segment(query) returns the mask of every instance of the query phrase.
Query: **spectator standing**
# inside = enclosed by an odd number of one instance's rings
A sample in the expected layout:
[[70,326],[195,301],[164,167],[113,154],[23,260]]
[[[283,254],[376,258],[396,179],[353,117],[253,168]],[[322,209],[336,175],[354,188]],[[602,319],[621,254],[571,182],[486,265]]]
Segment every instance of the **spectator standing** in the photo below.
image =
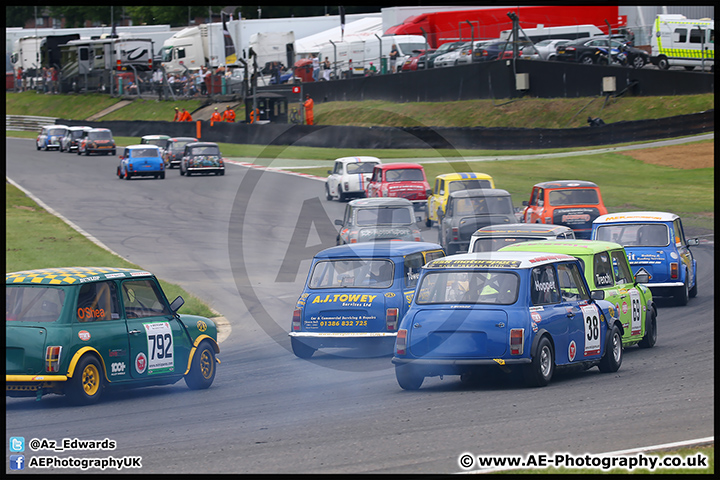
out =
[[58,84],[59,76],[57,68],[54,66],[50,68],[51,86],[51,93],[56,94],[58,93]]
[[305,110],[306,125],[314,125],[314,111],[313,113],[314,106],[314,102],[310,95],[306,93],[306,99],[303,105]]
[[389,54],[390,62],[390,69],[391,73],[396,73],[396,64],[399,53],[397,49],[397,45],[393,44],[391,48],[391,50]]
[[17,91],[21,92],[25,90],[24,85],[24,74],[23,69],[22,67],[18,67],[17,72],[17,74],[15,86]]
[[322,65],[323,67],[323,74],[324,80],[328,81],[330,80],[331,70],[331,64],[328,57],[326,56],[324,61]]
[[179,110],[178,107],[175,107],[175,115],[173,121],[174,122],[181,121],[180,118],[181,115]]
[[319,81],[320,65],[318,54],[313,54],[312,60],[313,74],[313,78],[315,82]]
[[152,79],[153,85],[160,101],[162,100],[163,92],[163,73],[161,69],[157,68],[153,74]]
[[200,67],[200,74],[201,80],[200,89],[201,95],[207,95],[206,77],[209,75],[209,72],[204,65]]
[[223,113],[223,115],[222,120],[226,122],[234,123],[235,121],[236,116],[234,110],[228,105],[227,104],[226,109]]
[[184,108],[183,107],[179,121],[184,122],[188,122],[192,121],[192,118],[190,113]]

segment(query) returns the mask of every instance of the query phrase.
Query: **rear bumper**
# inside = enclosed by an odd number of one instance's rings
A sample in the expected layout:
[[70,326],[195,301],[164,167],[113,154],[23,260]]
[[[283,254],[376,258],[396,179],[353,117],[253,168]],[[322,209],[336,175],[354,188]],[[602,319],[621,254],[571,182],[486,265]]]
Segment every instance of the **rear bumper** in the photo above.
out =
[[36,397],[40,390],[44,393],[60,393],[68,377],[64,375],[6,375],[6,396],[15,397]]
[[418,359],[410,358],[392,357],[392,363],[396,365],[404,365],[409,364],[421,366],[490,366],[517,365],[528,364],[533,361],[529,358],[499,359]]

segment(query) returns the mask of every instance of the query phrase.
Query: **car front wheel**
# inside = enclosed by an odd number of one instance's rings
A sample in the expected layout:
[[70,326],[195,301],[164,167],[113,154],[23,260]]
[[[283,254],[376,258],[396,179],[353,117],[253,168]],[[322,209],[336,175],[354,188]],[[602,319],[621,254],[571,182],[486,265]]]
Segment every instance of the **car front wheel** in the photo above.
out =
[[85,355],[81,359],[76,368],[72,378],[68,382],[66,394],[71,403],[78,405],[88,405],[98,402],[103,392],[103,372],[99,361],[93,355]]
[[214,380],[216,369],[216,361],[215,352],[209,341],[202,341],[196,350],[192,360],[190,370],[185,377],[185,381],[188,387],[193,390],[206,389],[210,387]]
[[636,56],[632,61],[632,67],[637,69],[642,68],[644,67],[645,63],[644,59],[640,56]]

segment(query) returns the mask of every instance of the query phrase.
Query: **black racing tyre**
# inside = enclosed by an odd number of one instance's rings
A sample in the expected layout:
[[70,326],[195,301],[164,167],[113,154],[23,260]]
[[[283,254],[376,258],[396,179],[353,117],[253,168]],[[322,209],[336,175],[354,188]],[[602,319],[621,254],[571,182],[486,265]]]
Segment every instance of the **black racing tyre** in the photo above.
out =
[[523,374],[526,385],[533,387],[542,387],[547,385],[551,380],[554,373],[555,366],[554,359],[554,350],[552,344],[547,336],[543,336],[539,341],[536,353],[533,357],[530,365],[526,365],[523,370]]
[[188,387],[193,390],[206,389],[210,387],[214,380],[216,369],[216,363],[215,350],[209,341],[204,340],[198,346],[193,356],[190,370],[184,378]]
[[124,175],[122,173],[120,166],[118,166],[117,169],[116,173],[119,179],[122,179]]
[[125,178],[126,180],[130,180],[132,177],[132,173],[131,175],[130,171],[126,171],[125,174]]
[[695,282],[693,286],[689,291],[689,298],[694,298],[697,296],[698,288],[697,282],[697,278],[695,278]]
[[613,325],[612,328],[609,341],[605,348],[605,351],[598,367],[601,372],[606,373],[616,372],[620,367],[622,363],[623,349],[621,332],[617,325]]
[[293,352],[297,357],[305,359],[312,357],[316,349],[309,346],[298,339],[291,336],[291,344]]
[[76,367],[72,377],[67,382],[65,393],[68,399],[72,404],[79,405],[88,405],[97,403],[102,395],[104,387],[103,370],[99,361],[94,355],[86,354],[81,358]]
[[330,192],[328,184],[326,182],[325,187],[326,200],[331,201],[333,198]]
[[654,346],[656,342],[657,338],[657,327],[656,314],[654,309],[648,309],[645,324],[645,334],[642,340],[638,344],[640,348],[650,348]]
[[400,387],[405,390],[418,390],[421,386],[425,377],[416,370],[413,365],[396,365],[395,368],[396,378]]
[[689,297],[688,275],[686,272],[685,279],[683,286],[679,287],[675,290],[674,295],[675,304],[679,306],[683,306],[687,305]]

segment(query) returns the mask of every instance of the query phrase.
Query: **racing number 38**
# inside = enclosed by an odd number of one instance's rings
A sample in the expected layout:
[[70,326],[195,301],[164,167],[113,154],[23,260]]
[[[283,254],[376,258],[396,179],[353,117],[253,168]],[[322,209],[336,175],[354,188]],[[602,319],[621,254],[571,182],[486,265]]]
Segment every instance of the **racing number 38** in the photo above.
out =
[[585,356],[600,354],[600,322],[597,309],[593,305],[581,306],[584,318],[585,336],[586,339],[584,352]]

